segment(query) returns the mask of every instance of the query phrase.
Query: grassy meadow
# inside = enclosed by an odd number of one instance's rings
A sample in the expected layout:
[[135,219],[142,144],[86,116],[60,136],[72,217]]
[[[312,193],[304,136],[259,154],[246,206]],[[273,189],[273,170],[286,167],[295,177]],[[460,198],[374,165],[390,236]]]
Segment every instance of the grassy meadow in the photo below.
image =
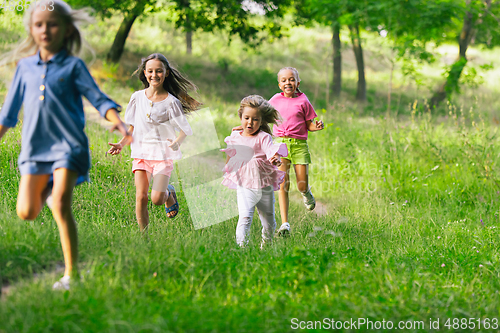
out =
[[[125,106],[133,91],[142,88],[138,80],[130,76],[140,62],[140,58],[159,51],[199,86],[198,97],[211,111],[220,145],[238,121],[236,110],[241,99],[252,93],[269,98],[278,91],[275,73],[283,66],[295,66],[301,74],[301,89],[307,94],[327,128],[308,137],[312,155],[310,180],[315,197],[326,206],[326,215],[307,212],[299,200],[291,203],[292,238],[278,239],[262,252],[259,248],[260,223],[256,214],[252,227],[251,246],[240,250],[235,243],[236,217],[203,229],[194,229],[183,189],[183,177],[174,177],[181,209],[177,218],[167,219],[163,208],[150,205],[150,226],[148,240],[140,236],[134,214],[135,192],[129,148],[120,157],[106,157],[107,143],[120,139],[92,121],[86,126],[92,153],[91,182],[75,188],[73,211],[78,222],[81,280],[68,292],[53,292],[51,286],[62,274],[54,272],[63,262],[57,227],[47,207],[34,222],[21,222],[15,212],[19,175],[17,161],[21,143],[21,125],[9,131],[0,141],[0,278],[5,288],[0,301],[0,332],[287,332],[304,329],[312,332],[329,331],[332,327],[313,323],[365,319],[375,322],[392,321],[395,330],[401,321],[405,331],[499,331],[500,311],[499,205],[500,193],[497,80],[500,69],[497,50],[470,49],[470,69],[492,63],[494,68],[470,79],[453,101],[430,113],[424,108],[433,88],[442,80],[443,65],[454,59],[458,47],[445,44],[436,50],[436,63],[424,66],[412,77],[402,77],[399,63],[393,74],[391,109],[387,111],[387,100],[391,53],[383,38],[368,34],[364,36],[369,101],[363,105],[354,101],[357,74],[353,56],[344,32],[343,73],[343,95],[337,100],[327,93],[331,74],[331,33],[325,28],[290,28],[287,38],[249,50],[236,38],[229,46],[223,34],[194,34],[192,56],[185,55],[183,37],[159,14],[134,25],[119,67],[102,62],[120,20],[101,21],[84,30],[97,55],[83,54],[102,90]],[[0,23],[0,51],[5,52],[24,34],[18,17],[5,12]],[[5,96],[13,69],[1,69],[0,104]],[[389,331],[383,327],[360,325],[343,329]],[[223,163],[223,154],[212,154],[212,164]]]

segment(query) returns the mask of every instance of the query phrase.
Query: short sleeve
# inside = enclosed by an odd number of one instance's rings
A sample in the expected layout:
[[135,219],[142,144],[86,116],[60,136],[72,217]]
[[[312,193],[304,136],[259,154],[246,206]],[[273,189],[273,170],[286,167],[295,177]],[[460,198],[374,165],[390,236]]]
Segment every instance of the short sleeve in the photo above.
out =
[[285,143],[273,143],[272,136],[266,133],[267,134],[263,136],[261,140],[261,147],[264,152],[265,152],[267,159],[269,159],[275,155],[277,154],[282,157],[284,157],[288,156],[288,150]]
[[136,93],[133,93],[128,104],[126,109],[124,122],[129,125],[135,126],[135,122],[136,104]]
[[236,149],[234,147],[234,137],[235,133],[239,133],[239,131],[233,131],[230,136],[226,137],[223,141],[227,144],[227,148],[223,149],[220,149],[221,152],[225,152],[229,157],[233,157],[236,153]]
[[174,126],[177,130],[181,130],[187,135],[192,135],[193,133],[191,128],[183,111],[182,105],[180,101],[176,99],[171,103],[169,112],[170,120],[170,124]]
[[98,111],[102,117],[105,117],[106,113],[109,109],[114,108],[121,112],[121,106],[116,103],[100,90],[96,83],[90,74],[86,66],[82,60],[78,59],[75,66],[75,83],[78,90],[82,95],[86,97],[89,101]]
[[13,127],[17,124],[19,112],[23,102],[24,97],[25,85],[22,79],[22,69],[20,63],[17,67],[14,77],[7,95],[5,99],[4,103],[0,110],[0,124],[7,127]]
[[308,121],[313,119],[317,117],[317,115],[313,107],[307,98],[308,97],[305,97],[305,101],[303,105],[304,114],[305,116],[305,120]]
[[240,133],[240,131],[232,131],[230,136],[227,136],[224,140],[224,142],[228,145],[234,145],[234,140],[235,140],[234,136]]
[[269,103],[275,107],[276,106],[272,103],[275,103],[275,100],[281,95],[278,93],[274,95],[270,98],[272,99],[269,99]]

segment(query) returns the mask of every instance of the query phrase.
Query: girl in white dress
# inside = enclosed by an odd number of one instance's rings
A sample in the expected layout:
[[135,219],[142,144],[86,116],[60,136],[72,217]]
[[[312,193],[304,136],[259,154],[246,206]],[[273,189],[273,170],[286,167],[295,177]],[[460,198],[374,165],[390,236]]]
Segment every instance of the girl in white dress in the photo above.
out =
[[134,160],[132,170],[135,176],[136,194],[136,216],[141,231],[146,231],[149,224],[149,217],[147,207],[150,181],[153,176],[153,185],[151,193],[151,199],[154,205],[165,205],[167,215],[170,219],[177,215],[179,208],[174,187],[168,183],[173,169],[173,160],[181,158],[180,146],[187,135],[192,135],[192,130],[186,118],[186,114],[197,109],[200,103],[187,94],[189,89],[196,90],[196,86],[180,74],[176,69],[171,67],[166,57],[156,52],[144,59],[136,72],[144,85],[145,89],[133,93],[127,108],[125,116],[125,122],[130,125],[129,131],[132,135],[132,143],[129,138],[125,137],[117,143],[108,143],[113,147],[107,152],[113,155],[119,154],[125,145],[131,144],[131,156]]

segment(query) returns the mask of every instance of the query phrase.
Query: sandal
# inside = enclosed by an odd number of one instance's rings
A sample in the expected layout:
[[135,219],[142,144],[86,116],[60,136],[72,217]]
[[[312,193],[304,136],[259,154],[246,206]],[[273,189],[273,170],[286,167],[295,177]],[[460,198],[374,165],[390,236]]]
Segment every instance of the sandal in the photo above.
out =
[[[165,201],[165,208],[167,215],[167,217],[171,218],[175,218],[177,216],[179,209],[179,205],[177,199],[175,190],[174,186],[169,184],[168,186],[169,194],[169,195],[172,194],[174,199],[175,199],[175,203],[169,207],[167,207],[167,203]],[[167,214],[172,212],[175,212],[175,214],[176,215],[170,216]]]

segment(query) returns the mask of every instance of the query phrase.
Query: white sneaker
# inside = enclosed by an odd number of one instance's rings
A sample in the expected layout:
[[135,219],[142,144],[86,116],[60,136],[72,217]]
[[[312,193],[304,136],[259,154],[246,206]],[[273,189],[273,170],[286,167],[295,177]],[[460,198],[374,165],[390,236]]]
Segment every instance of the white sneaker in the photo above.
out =
[[284,222],[280,227],[277,232],[278,234],[278,236],[285,236],[283,237],[289,236],[290,232],[290,224],[288,222]]
[[316,203],[315,199],[312,194],[309,188],[308,191],[304,193],[301,193],[303,197],[303,201],[305,205],[308,210],[313,210],[315,207]]
[[70,276],[63,276],[59,281],[55,282],[53,286],[53,290],[69,290],[70,288],[70,280],[71,280]]

